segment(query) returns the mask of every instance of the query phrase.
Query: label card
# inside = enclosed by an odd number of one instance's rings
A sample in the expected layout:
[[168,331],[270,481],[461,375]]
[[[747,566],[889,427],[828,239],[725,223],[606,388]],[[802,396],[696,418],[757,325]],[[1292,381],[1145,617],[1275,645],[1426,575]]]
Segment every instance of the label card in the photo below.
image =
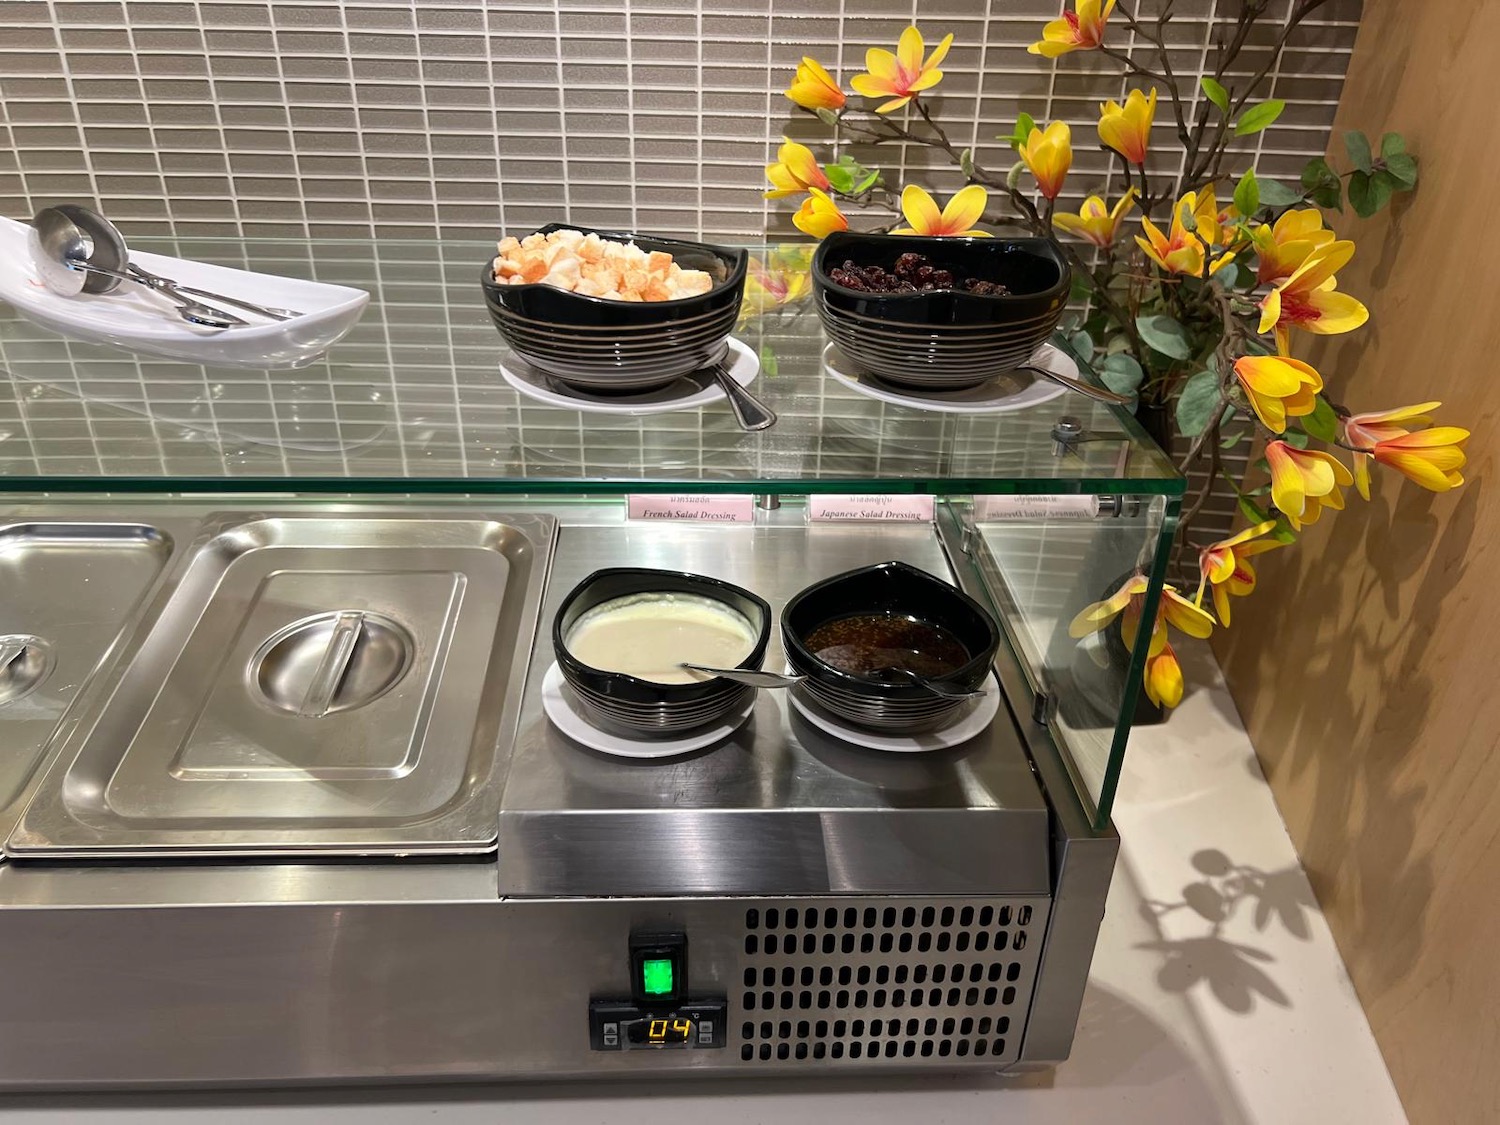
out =
[[627,512],[631,520],[669,520],[723,523],[754,523],[754,496],[749,494],[629,494]]
[[935,502],[932,495],[815,495],[809,496],[807,503],[808,518],[812,521],[831,521],[933,522]]
[[1099,515],[1100,508],[1099,497],[1095,495],[1026,495],[1022,496],[988,495],[975,497],[974,516],[978,520],[1031,519],[1091,519]]

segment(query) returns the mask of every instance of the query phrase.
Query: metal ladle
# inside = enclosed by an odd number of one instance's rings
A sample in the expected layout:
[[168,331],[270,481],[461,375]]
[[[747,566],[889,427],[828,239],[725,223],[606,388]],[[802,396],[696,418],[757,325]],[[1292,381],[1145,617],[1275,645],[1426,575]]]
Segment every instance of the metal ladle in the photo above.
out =
[[[49,291],[65,297],[77,296],[81,293],[104,293],[117,286],[123,274],[88,264],[97,247],[95,241],[60,208],[48,208],[37,214],[28,238],[31,259],[43,284]],[[244,320],[185,296],[177,296],[175,310],[185,321],[205,327],[224,329],[247,324]]]
[[[61,205],[38,214],[38,220],[48,211],[56,211],[72,222],[91,242],[92,250],[84,261],[85,265],[96,267],[112,281],[85,286],[85,292],[105,294],[116,288],[121,280],[134,281],[178,301],[197,298],[229,305],[273,320],[284,321],[303,314],[295,310],[263,306],[249,301],[181,284],[171,279],[152,273],[129,261],[129,251],[121,232],[104,216],[85,207],[74,205]],[[110,271],[123,276],[114,278]]]

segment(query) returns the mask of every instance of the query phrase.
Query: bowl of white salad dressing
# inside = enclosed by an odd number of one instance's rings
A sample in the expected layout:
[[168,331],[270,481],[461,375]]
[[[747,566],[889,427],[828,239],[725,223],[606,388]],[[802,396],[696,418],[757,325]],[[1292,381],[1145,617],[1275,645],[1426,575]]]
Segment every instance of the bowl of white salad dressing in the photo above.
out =
[[772,615],[769,604],[748,590],[707,576],[645,568],[611,568],[588,575],[563,601],[553,621],[552,645],[566,685],[586,717],[602,728],[638,734],[672,735],[716,722],[743,704],[752,688],[725,679],[683,669],[683,662],[726,668],[760,669],[769,643]]

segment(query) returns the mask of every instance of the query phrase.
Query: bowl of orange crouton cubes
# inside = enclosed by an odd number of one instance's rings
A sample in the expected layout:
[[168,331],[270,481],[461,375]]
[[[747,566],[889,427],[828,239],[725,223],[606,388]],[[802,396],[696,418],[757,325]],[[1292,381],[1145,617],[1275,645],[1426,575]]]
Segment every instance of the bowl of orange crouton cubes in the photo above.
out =
[[722,359],[739,314],[748,260],[745,250],[553,223],[525,237],[501,239],[481,278],[487,307],[504,340],[522,360],[563,383],[594,393],[636,393],[665,385]]

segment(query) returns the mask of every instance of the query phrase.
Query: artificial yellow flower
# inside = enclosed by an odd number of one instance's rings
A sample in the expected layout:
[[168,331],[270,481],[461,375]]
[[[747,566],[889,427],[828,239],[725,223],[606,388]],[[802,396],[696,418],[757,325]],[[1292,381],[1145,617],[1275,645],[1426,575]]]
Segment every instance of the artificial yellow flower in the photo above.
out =
[[[1149,697],[1160,706],[1175,707],[1182,697],[1182,676],[1168,638],[1168,625],[1194,637],[1207,639],[1215,625],[1212,616],[1184,597],[1172,586],[1164,585],[1148,645],[1148,658],[1142,680]],[[1076,639],[1104,629],[1119,616],[1121,641],[1133,651],[1137,640],[1148,582],[1142,574],[1131,576],[1110,598],[1086,606],[1070,623],[1069,632]]]
[[1446,491],[1464,483],[1460,470],[1466,462],[1463,445],[1471,435],[1469,431],[1460,427],[1442,426],[1412,430],[1400,422],[1429,427],[1433,420],[1428,413],[1442,405],[1433,401],[1387,411],[1352,415],[1343,421],[1344,442],[1355,447],[1354,481],[1362,497],[1369,499],[1369,480],[1368,463],[1371,459],[1395,469],[1423,487],[1436,492]]
[[1123,105],[1110,100],[1101,103],[1101,116],[1098,126],[1098,133],[1104,144],[1122,155],[1129,163],[1141,165],[1145,162],[1157,100],[1157,90],[1153,87],[1147,97],[1138,90],[1130,90]]
[[1260,284],[1274,285],[1291,276],[1314,251],[1334,240],[1334,232],[1322,228],[1322,214],[1315,208],[1287,210],[1277,219],[1274,225],[1260,224],[1253,232],[1252,243],[1258,257],[1257,278]]
[[1100,0],[1075,0],[1075,11],[1064,10],[1059,18],[1048,22],[1043,28],[1043,39],[1030,45],[1027,52],[1050,58],[1055,58],[1075,50],[1097,48],[1102,41],[1107,21],[1115,6],[1116,0],[1108,0],[1101,6]]
[[[1146,237],[1136,236],[1135,241],[1151,260],[1163,269],[1192,276],[1202,276],[1206,246],[1214,245],[1219,238],[1218,207],[1212,187],[1207,187],[1201,192],[1186,192],[1174,207],[1169,234],[1164,235],[1149,218],[1142,216],[1141,223]],[[1223,253],[1211,263],[1210,272],[1215,272],[1234,259],[1233,253]],[[1188,230],[1185,217],[1190,214],[1194,217],[1196,230]]]
[[810,188],[810,193],[793,216],[793,224],[804,233],[820,239],[835,231],[848,229],[848,220],[829,196],[820,189]]
[[1316,522],[1324,506],[1340,510],[1345,506],[1340,489],[1354,483],[1351,471],[1332,455],[1321,451],[1300,449],[1278,440],[1268,444],[1265,452],[1271,470],[1272,499],[1276,506],[1296,528]]
[[1246,355],[1238,358],[1233,365],[1234,372],[1249,402],[1263,423],[1275,433],[1285,432],[1288,417],[1307,416],[1315,411],[1317,400],[1316,395],[1323,387],[1321,376],[1310,364],[1289,357]]
[[908,185],[903,191],[901,199],[902,211],[910,226],[897,229],[892,233],[931,236],[952,236],[963,235],[988,237],[988,232],[972,229],[972,224],[980,219],[988,203],[987,191],[979,184],[971,184],[954,195],[940,212],[934,198],[918,185]]
[[821,108],[837,111],[846,105],[846,95],[824,67],[811,57],[803,57],[792,83],[785,92],[785,96],[801,107],[815,111]]
[[1070,129],[1066,122],[1056,121],[1048,125],[1045,130],[1034,126],[1019,150],[1019,155],[1036,180],[1043,196],[1050,200],[1055,199],[1060,192],[1072,162],[1071,137]]
[[1053,215],[1054,227],[1074,234],[1102,248],[1110,247],[1116,239],[1123,216],[1135,200],[1135,190],[1132,186],[1111,209],[1107,209],[1103,199],[1098,196],[1090,196],[1085,199],[1078,214],[1062,213]]
[[1277,540],[1261,538],[1275,529],[1278,520],[1269,519],[1213,544],[1200,552],[1200,582],[1197,600],[1200,604],[1205,586],[1211,589],[1216,614],[1221,625],[1228,627],[1231,621],[1230,596],[1246,596],[1255,589],[1257,576],[1248,559],[1254,555],[1275,549],[1283,544]]
[[1179,705],[1184,693],[1184,680],[1180,665],[1170,644],[1166,644],[1159,653],[1149,658],[1144,672],[1143,685],[1149,699],[1158,707],[1172,709]]
[[879,113],[889,113],[906,105],[921,92],[936,86],[944,75],[938,67],[950,49],[954,36],[949,33],[924,61],[925,42],[919,30],[913,25],[902,32],[896,54],[880,48],[870,48],[866,55],[867,72],[850,79],[855,91],[868,98],[890,98],[875,109]]
[[[1148,582],[1143,575],[1138,574],[1131,577],[1109,598],[1086,607],[1075,616],[1069,627],[1070,636],[1080,638],[1104,629],[1117,617],[1121,617],[1121,637],[1128,648],[1134,648],[1143,611]],[[1213,618],[1167,583],[1163,589],[1150,641],[1150,652],[1153,656],[1163,648],[1167,640],[1165,629],[1169,625],[1200,639],[1210,636],[1214,623]]]
[[1353,241],[1331,241],[1315,249],[1291,275],[1277,285],[1261,302],[1260,332],[1275,331],[1278,347],[1283,354],[1289,350],[1289,331],[1294,327],[1318,334],[1340,334],[1358,328],[1368,319],[1368,310],[1355,298],[1336,291],[1336,271],[1349,261],[1355,250]]
[[764,193],[766,198],[780,198],[815,188],[826,192],[831,185],[812,151],[805,146],[795,142],[787,141],[780,146],[778,153],[778,162],[766,166],[766,175],[774,189]]

